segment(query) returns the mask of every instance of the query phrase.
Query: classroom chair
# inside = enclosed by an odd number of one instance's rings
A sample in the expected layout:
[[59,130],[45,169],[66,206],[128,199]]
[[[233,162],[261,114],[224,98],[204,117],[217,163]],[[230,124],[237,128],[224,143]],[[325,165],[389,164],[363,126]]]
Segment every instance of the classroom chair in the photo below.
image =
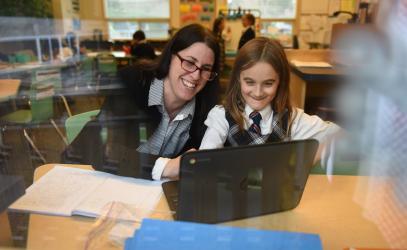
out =
[[67,144],[69,145],[77,136],[86,124],[86,123],[99,114],[100,110],[94,110],[90,111],[75,115],[68,117],[65,122],[66,135],[67,139]]
[[95,78],[95,58],[84,56],[82,56],[79,65],[79,81],[80,81],[79,85],[81,85],[89,87],[89,86],[94,84]]
[[98,88],[102,85],[113,83],[115,79],[117,71],[117,67],[116,60],[113,54],[109,53],[100,53],[96,58],[96,66],[97,78],[96,87]]
[[[67,146],[72,143],[79,134],[86,124],[99,114],[100,110],[94,110],[78,114],[67,118],[65,122],[66,138]],[[80,157],[72,153],[68,147],[63,156],[65,162],[72,163],[76,163],[80,162]],[[107,130],[102,128],[101,134],[102,138],[102,142],[107,142]]]
[[[2,132],[4,133],[7,127],[14,126],[21,127],[22,132],[25,139],[33,149],[39,158],[44,163],[46,163],[46,159],[37,147],[28,130],[33,124],[37,125],[41,123],[48,122],[54,127],[58,134],[63,135],[53,119],[54,113],[54,84],[47,82],[38,82],[32,84],[30,89],[26,95],[22,95],[21,99],[26,103],[25,107],[16,110],[0,117],[0,121],[2,124]],[[56,95],[63,99],[64,103],[66,103],[65,98],[61,95]],[[66,104],[64,108],[68,108]],[[70,109],[66,112],[70,113]]]

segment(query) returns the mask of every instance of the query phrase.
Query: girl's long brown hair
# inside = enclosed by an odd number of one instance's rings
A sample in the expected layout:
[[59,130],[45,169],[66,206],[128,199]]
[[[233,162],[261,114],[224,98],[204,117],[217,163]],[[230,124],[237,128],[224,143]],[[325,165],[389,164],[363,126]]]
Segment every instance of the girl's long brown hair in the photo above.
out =
[[289,96],[290,68],[283,48],[278,41],[268,38],[260,37],[249,41],[240,49],[236,57],[230,80],[224,105],[227,112],[228,111],[239,126],[240,130],[244,131],[244,119],[242,112],[244,111],[245,103],[241,93],[240,77],[240,73],[259,62],[265,62],[270,64],[278,74],[279,78],[279,84],[276,95],[271,104],[272,109],[280,115],[280,120],[284,110],[287,109],[288,113],[288,120],[290,125],[292,114],[292,107],[290,103]]

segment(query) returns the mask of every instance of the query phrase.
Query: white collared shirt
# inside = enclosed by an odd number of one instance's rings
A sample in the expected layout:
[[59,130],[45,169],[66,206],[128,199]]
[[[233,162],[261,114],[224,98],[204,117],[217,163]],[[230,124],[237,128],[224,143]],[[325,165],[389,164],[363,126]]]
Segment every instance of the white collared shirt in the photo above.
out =
[[152,83],[150,87],[148,105],[151,106],[157,106],[158,110],[163,114],[159,125],[151,137],[144,143],[139,146],[138,151],[140,152],[164,156],[157,159],[152,171],[152,178],[155,180],[160,180],[165,166],[170,159],[171,158],[163,158],[166,156],[178,155],[184,147],[189,137],[189,132],[194,114],[195,108],[195,98],[188,102],[183,107],[178,113],[172,121],[164,106],[164,82],[161,80],[155,79]]
[[[321,144],[327,140],[334,134],[340,130],[339,126],[331,122],[324,121],[317,116],[313,115],[311,116],[307,114],[302,110],[294,107],[291,130],[291,140],[296,140],[313,138],[318,140]],[[200,146],[200,149],[205,149],[222,148],[226,141],[229,130],[229,124],[225,115],[225,110],[223,106],[217,105],[209,113],[205,123],[207,129]],[[258,112],[262,115],[262,119],[260,122],[260,126],[262,134],[263,135],[272,133],[272,127],[273,111],[270,106],[269,106]],[[243,116],[245,121],[244,128],[248,129],[253,122],[249,117],[250,114],[253,110],[246,104]]]

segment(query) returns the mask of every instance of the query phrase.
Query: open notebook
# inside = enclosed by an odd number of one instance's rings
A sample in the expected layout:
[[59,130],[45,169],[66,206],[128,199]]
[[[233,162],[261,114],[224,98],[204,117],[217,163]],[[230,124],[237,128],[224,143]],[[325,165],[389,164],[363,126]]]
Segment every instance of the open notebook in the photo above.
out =
[[96,217],[101,215],[105,206],[111,202],[121,202],[146,211],[153,210],[162,194],[161,182],[118,176],[102,172],[60,166],[56,166],[26,190],[26,194],[21,197],[8,208],[10,209],[38,213],[64,216],[79,215],[91,217]]

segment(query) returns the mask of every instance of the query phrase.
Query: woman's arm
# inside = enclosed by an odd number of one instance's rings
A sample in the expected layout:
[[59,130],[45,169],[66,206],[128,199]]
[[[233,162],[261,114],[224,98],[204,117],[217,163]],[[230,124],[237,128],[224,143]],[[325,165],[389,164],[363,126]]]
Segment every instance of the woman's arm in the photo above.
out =
[[[160,180],[164,179],[168,179],[175,180],[179,178],[180,166],[181,155],[179,156],[171,159],[167,158],[159,158],[156,162],[156,167],[158,162],[158,164],[165,164],[162,171],[160,178],[158,178],[158,174],[154,173],[154,169],[153,172],[153,179]],[[191,149],[186,152],[194,151],[197,149]],[[153,168],[156,169],[156,168],[157,167]]]
[[[208,149],[219,148],[223,147],[224,143],[226,139],[229,127],[228,123],[225,117],[225,109],[221,106],[215,106],[209,113],[207,118],[205,122],[207,129],[201,143],[200,149]],[[156,161],[154,167],[152,171],[152,179],[159,180],[165,178],[173,179],[177,179],[179,175],[180,162],[181,156],[172,159],[160,157]],[[196,149],[191,149],[188,151],[192,151]]]

